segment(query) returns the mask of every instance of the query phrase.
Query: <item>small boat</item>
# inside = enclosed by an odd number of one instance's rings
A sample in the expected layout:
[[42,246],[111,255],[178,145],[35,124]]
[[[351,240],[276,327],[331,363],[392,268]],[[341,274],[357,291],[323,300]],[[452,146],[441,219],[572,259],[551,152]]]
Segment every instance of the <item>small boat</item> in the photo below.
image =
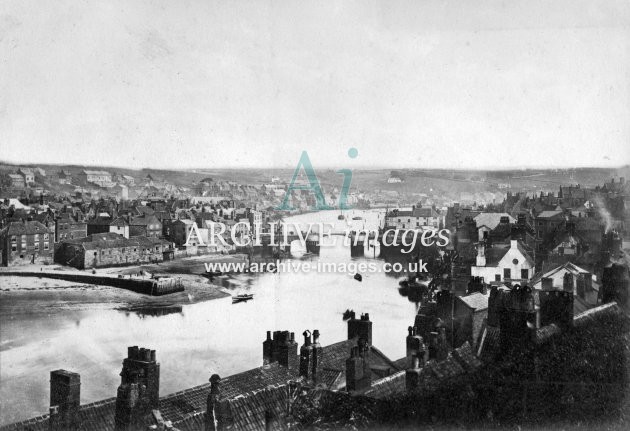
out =
[[233,305],[235,303],[244,302],[253,299],[253,294],[240,294],[232,297],[232,301]]
[[356,217],[352,217],[352,220],[362,220],[363,218],[359,216],[354,216]]
[[362,275],[358,273],[356,273],[353,278],[358,281],[361,282],[362,280]]
[[343,214],[339,214],[338,216],[338,220],[344,220],[345,218]]
[[209,278],[213,278],[213,277],[222,275],[224,274],[220,271],[208,271],[208,272],[201,274]]

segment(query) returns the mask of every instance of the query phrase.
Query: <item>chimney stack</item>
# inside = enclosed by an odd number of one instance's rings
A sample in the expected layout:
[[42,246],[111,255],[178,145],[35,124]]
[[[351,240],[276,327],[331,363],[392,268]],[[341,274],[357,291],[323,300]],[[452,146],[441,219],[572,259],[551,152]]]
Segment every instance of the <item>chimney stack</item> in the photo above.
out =
[[541,280],[541,290],[546,291],[554,290],[553,289],[553,279],[549,277],[543,277]]
[[156,361],[156,354],[154,350],[130,346],[128,350],[128,357],[124,359],[121,374],[121,383],[118,388],[115,413],[115,431],[122,431],[133,430],[144,427],[144,418],[155,409],[159,409],[159,381],[160,365]]
[[80,388],[80,375],[75,373],[64,370],[58,370],[50,372],[50,408],[49,431],[78,430],[79,428]]
[[267,331],[267,335],[266,340],[263,341],[263,366],[267,366],[273,362],[273,341],[271,337],[271,331]]
[[312,371],[313,379],[317,382],[317,370],[321,363],[323,358],[323,349],[319,341],[320,332],[316,329],[313,332],[312,358]]
[[207,398],[207,403],[206,418],[205,431],[217,431],[219,428],[219,421],[220,417],[219,410],[220,386],[220,376],[214,373],[209,380],[211,384],[210,392]]
[[361,314],[360,319],[356,319],[353,315],[348,321],[348,339],[358,338],[366,340],[367,343],[370,347],[372,344],[372,323],[369,318],[369,313],[364,313],[366,314]]
[[306,378],[308,381],[312,376],[312,352],[313,348],[311,344],[311,332],[307,330],[303,332],[304,339],[304,343],[300,349],[299,375]]
[[292,370],[297,369],[299,365],[298,360],[298,345],[295,339],[295,335],[293,332],[285,331],[281,331],[273,342],[275,349],[277,345],[277,352],[276,356],[279,364]]
[[370,388],[371,384],[371,373],[369,357],[369,347],[366,340],[360,338],[357,346],[352,347],[350,354],[350,358],[346,359],[346,388],[347,392],[364,390]]
[[425,345],[422,337],[416,333],[416,328],[410,326],[408,329],[408,335],[406,340],[407,358],[407,367],[409,368],[412,366],[413,358],[419,359],[423,365],[428,359],[428,352]]
[[405,376],[406,392],[412,392],[418,388],[420,384],[420,380],[422,369],[420,366],[420,360],[417,356],[413,356],[411,360],[411,365],[406,371]]
[[572,292],[562,291],[545,291],[539,292],[540,310],[540,322],[541,326],[545,326],[554,323],[562,327],[571,327],[573,324],[573,307],[574,297]]
[[573,293],[574,289],[573,290],[574,282],[574,278],[572,273],[568,272],[567,271],[564,275],[563,280],[563,291]]

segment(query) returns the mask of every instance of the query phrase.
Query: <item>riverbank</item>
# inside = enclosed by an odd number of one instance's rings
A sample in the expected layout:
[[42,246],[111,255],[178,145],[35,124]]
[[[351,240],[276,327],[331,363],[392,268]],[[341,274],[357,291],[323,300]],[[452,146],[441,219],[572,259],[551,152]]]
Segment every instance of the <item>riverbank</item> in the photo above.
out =
[[179,274],[185,287],[184,291],[158,297],[146,295],[115,287],[76,283],[67,281],[35,277],[11,276],[1,276],[2,286],[0,290],[0,314],[5,315],[51,313],[62,310],[135,308],[148,306],[153,307],[170,307],[196,303],[230,296],[231,295],[202,276],[190,274]]

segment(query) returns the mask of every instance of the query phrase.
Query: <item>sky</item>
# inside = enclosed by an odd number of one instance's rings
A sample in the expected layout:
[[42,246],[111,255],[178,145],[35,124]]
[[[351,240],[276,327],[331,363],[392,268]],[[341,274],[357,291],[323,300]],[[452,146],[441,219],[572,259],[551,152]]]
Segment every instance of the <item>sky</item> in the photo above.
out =
[[[488,168],[619,166],[630,162],[630,2],[623,0],[546,0],[474,1],[422,0],[312,1],[112,0],[59,1],[3,0],[0,4],[0,160],[18,163],[59,163],[130,167],[183,168],[295,167],[304,149],[315,167]],[[348,148],[358,149],[357,158],[348,157]]]

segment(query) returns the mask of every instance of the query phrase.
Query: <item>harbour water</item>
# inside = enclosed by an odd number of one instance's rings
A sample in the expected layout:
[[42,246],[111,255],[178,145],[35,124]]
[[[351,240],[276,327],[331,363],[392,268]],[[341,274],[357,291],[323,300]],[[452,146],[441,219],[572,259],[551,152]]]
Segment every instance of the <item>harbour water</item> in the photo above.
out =
[[[61,308],[51,303],[46,312],[0,315],[0,378],[2,382],[0,397],[0,416],[2,423],[9,423],[47,412],[49,404],[49,371],[61,368],[81,374],[81,401],[85,403],[115,396],[122,362],[128,346],[137,345],[157,350],[157,358],[161,365],[160,394],[164,395],[206,382],[211,374],[230,375],[262,364],[262,344],[267,330],[287,330],[295,332],[301,346],[303,330],[319,329],[323,345],[343,340],[347,336],[342,314],[348,307],[359,313],[368,312],[373,322],[373,343],[393,360],[404,356],[406,329],[413,320],[417,307],[399,294],[397,277],[383,272],[364,273],[361,283],[350,273],[282,273],[240,274],[233,276],[232,294],[254,293],[254,300],[233,305],[230,298],[226,298],[160,309],[139,309],[131,311],[115,304],[87,304]],[[365,260],[375,262],[382,268],[382,262],[369,251],[363,258],[351,258],[349,249],[338,236],[334,247],[321,247],[320,256],[302,257],[302,261],[315,265],[318,260],[338,263]],[[336,223],[335,230],[346,228],[347,220],[338,220],[339,211],[329,211],[292,217],[285,221]],[[357,227],[374,228],[382,218],[382,211],[348,211],[345,216]],[[301,250],[294,246],[294,259],[300,259]]]

